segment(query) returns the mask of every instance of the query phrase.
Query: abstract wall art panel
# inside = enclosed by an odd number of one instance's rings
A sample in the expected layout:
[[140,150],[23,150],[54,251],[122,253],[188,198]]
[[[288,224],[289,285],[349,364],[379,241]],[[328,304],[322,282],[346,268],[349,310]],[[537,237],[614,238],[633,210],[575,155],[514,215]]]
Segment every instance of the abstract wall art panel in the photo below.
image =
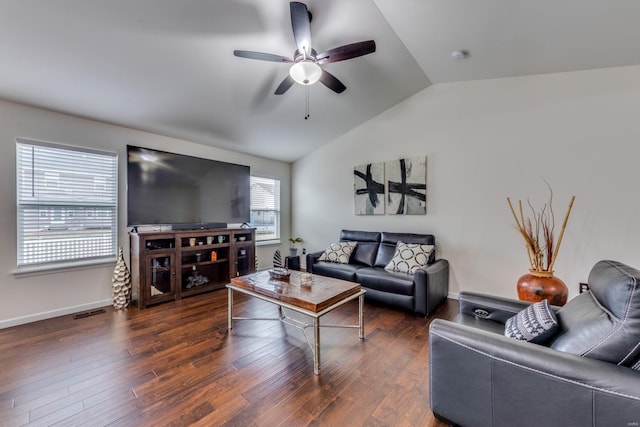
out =
[[416,214],[426,214],[426,157],[413,157],[386,162],[387,196],[387,206],[389,214],[409,215]]
[[376,215],[385,213],[384,192],[384,162],[360,165],[354,168],[354,206],[356,215]]

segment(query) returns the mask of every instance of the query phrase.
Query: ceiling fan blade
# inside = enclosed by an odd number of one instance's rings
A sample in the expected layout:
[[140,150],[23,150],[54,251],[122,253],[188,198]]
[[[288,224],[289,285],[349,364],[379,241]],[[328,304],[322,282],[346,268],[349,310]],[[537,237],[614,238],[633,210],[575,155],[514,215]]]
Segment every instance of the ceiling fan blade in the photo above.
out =
[[323,64],[341,61],[369,54],[375,52],[376,48],[375,41],[371,40],[358,42],[331,49],[316,56],[318,64]]
[[305,52],[308,56],[311,51],[311,38],[309,12],[306,5],[300,2],[291,2],[290,5],[291,18],[293,33],[297,48],[300,53]]
[[275,92],[276,95],[281,95],[285,93],[295,82],[291,76],[287,74],[287,77],[282,81],[278,87]]
[[285,57],[277,55],[265,53],[249,51],[239,50],[234,50],[234,55],[238,57],[265,61],[289,63],[293,62],[292,59]]
[[334,76],[325,70],[323,70],[319,81],[327,87],[337,93],[342,93],[347,87]]

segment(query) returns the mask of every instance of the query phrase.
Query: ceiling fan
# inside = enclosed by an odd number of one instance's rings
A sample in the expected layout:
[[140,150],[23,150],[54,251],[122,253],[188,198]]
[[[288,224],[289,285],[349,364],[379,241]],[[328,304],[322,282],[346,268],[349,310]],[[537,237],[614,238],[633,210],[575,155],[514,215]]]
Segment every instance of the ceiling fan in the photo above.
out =
[[238,57],[265,61],[289,63],[293,63],[286,78],[280,84],[274,94],[282,96],[295,82],[304,85],[310,85],[319,81],[327,87],[337,93],[342,93],[347,87],[334,76],[322,68],[321,65],[333,62],[343,61],[375,52],[376,46],[373,40],[358,42],[334,48],[319,54],[311,47],[311,34],[310,29],[311,15],[306,5],[300,2],[290,2],[290,10],[293,33],[297,48],[294,53],[292,58],[266,53],[241,50],[234,50],[234,55]]

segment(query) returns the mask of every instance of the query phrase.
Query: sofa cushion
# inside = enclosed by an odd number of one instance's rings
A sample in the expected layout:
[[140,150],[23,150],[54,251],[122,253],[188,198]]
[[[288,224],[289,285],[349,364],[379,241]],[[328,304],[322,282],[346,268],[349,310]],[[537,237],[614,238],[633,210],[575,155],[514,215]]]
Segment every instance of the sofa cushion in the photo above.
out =
[[358,243],[351,256],[350,263],[359,264],[367,266],[372,266],[374,265],[381,237],[381,233],[377,232],[373,232],[350,230],[342,230],[340,236],[340,241],[355,241]]
[[320,257],[319,261],[331,262],[343,264],[348,264],[352,253],[358,242],[339,242],[330,245],[323,253]]
[[350,281],[356,281],[356,270],[364,267],[352,264],[342,264],[330,262],[325,262],[319,261],[313,264],[313,274],[318,274],[324,276]]
[[415,297],[412,295],[403,295],[395,293],[376,290],[363,286],[361,287],[367,291],[364,296],[365,300],[371,303],[375,303],[390,306],[401,310],[405,310],[409,312],[415,312]]
[[405,243],[401,241],[398,241],[393,257],[385,267],[385,270],[389,271],[409,274],[413,275],[417,269],[426,266],[431,253],[434,247],[431,245],[423,245],[415,243]]
[[414,288],[413,277],[404,273],[400,273],[390,272],[383,269],[372,267],[361,267],[355,271],[356,281],[366,288],[397,294],[406,295],[414,295]]
[[376,255],[379,247],[379,243],[361,242],[359,241],[353,251],[351,256],[350,263],[362,265],[370,267],[374,265]]
[[378,232],[364,231],[354,230],[350,230],[342,229],[340,235],[340,240],[343,241],[373,242],[378,243],[381,241],[381,237],[382,233]]
[[[381,241],[374,265],[376,267],[385,267],[393,257],[398,240],[407,243],[415,243],[427,245],[435,245],[435,237],[430,234],[400,233],[395,233],[383,232],[381,236]],[[428,263],[429,265],[435,261],[435,250],[431,252]]]
[[640,271],[615,261],[600,261],[591,270],[588,281],[590,291],[579,295],[571,300],[558,311],[559,330],[549,346],[554,349],[627,366],[631,366],[640,355],[640,282]]
[[554,335],[558,327],[558,323],[555,314],[550,308],[547,300],[543,300],[532,304],[507,320],[505,324],[504,332],[505,336],[517,339],[524,340],[534,343],[542,344]]

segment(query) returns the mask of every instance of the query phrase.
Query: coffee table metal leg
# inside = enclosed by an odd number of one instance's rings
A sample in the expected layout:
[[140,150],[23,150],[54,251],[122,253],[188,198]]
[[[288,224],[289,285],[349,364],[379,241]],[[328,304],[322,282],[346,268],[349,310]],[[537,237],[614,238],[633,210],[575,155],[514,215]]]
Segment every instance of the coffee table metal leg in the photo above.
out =
[[313,323],[314,331],[314,349],[315,347],[314,356],[314,374],[319,376],[320,366],[320,335],[319,318],[314,316],[314,325]]
[[228,328],[230,331],[233,327],[233,290],[229,288],[228,291]]
[[[364,339],[364,317],[363,313],[364,301],[364,290],[359,291],[357,294],[346,298],[328,307],[321,311],[311,312],[301,307],[278,301],[256,293],[241,289],[236,289],[238,292],[253,296],[278,305],[279,317],[273,318],[241,317],[233,317],[233,296],[234,288],[231,284],[227,285],[228,291],[228,328],[230,331],[233,327],[233,320],[273,320],[280,321],[297,328],[301,329],[313,353],[314,363],[314,374],[319,376],[320,372],[321,357],[320,352],[320,317],[338,307],[358,297],[359,311],[358,310],[359,322],[357,325],[332,325],[328,324],[322,325],[322,327],[341,328],[358,328],[360,339]],[[284,309],[285,308],[307,315],[313,319],[313,325],[311,325],[286,316]],[[306,329],[313,326],[314,334],[314,343],[312,344],[306,330]]]
[[364,339],[364,328],[363,309],[364,295],[360,295],[359,298],[359,337],[360,339]]

